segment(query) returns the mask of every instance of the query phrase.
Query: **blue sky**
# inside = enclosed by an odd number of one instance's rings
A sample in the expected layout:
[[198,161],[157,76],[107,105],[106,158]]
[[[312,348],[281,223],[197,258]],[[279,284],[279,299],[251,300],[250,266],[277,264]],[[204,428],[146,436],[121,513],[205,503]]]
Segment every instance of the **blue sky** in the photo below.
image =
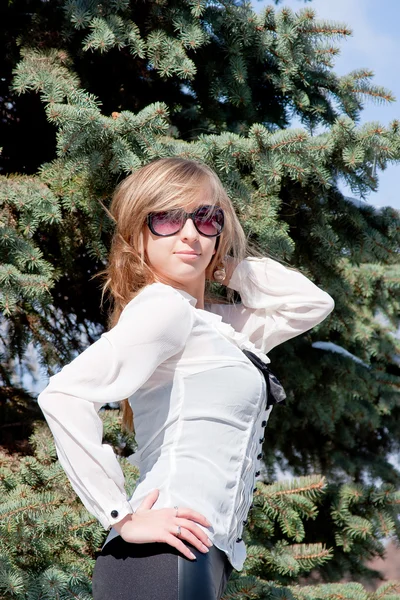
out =
[[[397,99],[394,103],[378,104],[366,99],[361,117],[361,122],[378,121],[384,125],[388,124],[394,119],[400,119],[400,70],[398,65],[400,57],[400,37],[399,33],[400,11],[400,0],[394,0],[336,0],[313,0],[307,3],[300,0],[286,0],[276,7],[276,11],[288,7],[297,12],[305,7],[314,9],[318,18],[344,23],[352,29],[354,35],[334,45],[340,46],[341,52],[336,59],[335,70],[340,76],[359,68],[368,68],[374,72],[373,83],[389,89]],[[379,207],[390,206],[400,210],[400,194],[399,189],[400,169],[400,165],[389,165],[385,171],[379,173],[379,191],[369,194],[367,202]],[[251,0],[256,13],[260,11],[266,6],[272,4],[271,0]]]

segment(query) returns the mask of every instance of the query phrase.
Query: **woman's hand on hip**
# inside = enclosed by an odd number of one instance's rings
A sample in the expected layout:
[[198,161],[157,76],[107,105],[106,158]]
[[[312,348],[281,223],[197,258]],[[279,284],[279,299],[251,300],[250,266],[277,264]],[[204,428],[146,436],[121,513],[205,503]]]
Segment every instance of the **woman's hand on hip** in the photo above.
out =
[[[141,543],[164,542],[174,547],[188,558],[192,559],[197,558],[181,540],[185,540],[202,552],[208,552],[208,547],[213,545],[207,535],[196,523],[200,524],[206,527],[212,526],[202,514],[189,508],[179,507],[177,517],[175,508],[151,509],[158,497],[160,491],[156,488],[148,494],[134,513],[128,515],[112,526],[124,540],[130,543]],[[178,524],[181,528],[181,534],[177,536]]]

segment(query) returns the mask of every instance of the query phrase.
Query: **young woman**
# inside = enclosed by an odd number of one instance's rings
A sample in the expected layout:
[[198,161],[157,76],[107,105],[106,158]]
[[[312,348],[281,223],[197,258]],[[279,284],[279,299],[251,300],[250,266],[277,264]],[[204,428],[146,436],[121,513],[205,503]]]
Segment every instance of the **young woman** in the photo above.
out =
[[[240,571],[247,555],[242,536],[260,469],[265,428],[271,409],[266,402],[266,378],[243,351],[251,351],[264,365],[270,362],[266,353],[279,344],[316,326],[334,309],[333,299],[298,271],[265,256],[249,256],[246,238],[232,205],[217,175],[202,162],[176,158],[155,159],[125,179],[118,187],[110,208],[116,224],[104,286],[114,301],[109,330],[52,378],[37,399],[55,439],[58,457],[72,485],[85,506],[110,533],[96,561],[93,577],[94,600],[215,600],[221,597],[233,568]],[[121,402],[124,426],[132,429],[134,419],[138,451],[129,459],[141,469],[133,497],[127,498],[122,470],[110,446],[102,443],[102,422],[98,414],[101,407],[108,402]],[[242,303],[213,303],[207,291],[212,278],[229,287],[228,300],[236,289]]]

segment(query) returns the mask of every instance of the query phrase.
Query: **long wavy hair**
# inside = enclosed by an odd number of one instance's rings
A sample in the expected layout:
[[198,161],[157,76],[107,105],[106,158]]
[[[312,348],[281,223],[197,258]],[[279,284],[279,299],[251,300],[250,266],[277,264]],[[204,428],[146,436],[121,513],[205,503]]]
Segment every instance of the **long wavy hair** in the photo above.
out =
[[[216,298],[210,289],[212,274],[217,264],[221,263],[226,254],[239,261],[244,259],[250,253],[250,246],[230,200],[218,176],[212,169],[202,162],[178,157],[168,157],[154,160],[134,172],[123,180],[115,190],[108,213],[115,222],[115,228],[111,244],[107,268],[96,275],[105,279],[102,289],[102,301],[106,291],[111,298],[111,308],[108,318],[108,328],[115,327],[124,308],[146,285],[162,280],[161,274],[156,274],[146,260],[144,249],[143,232],[148,213],[186,207],[207,185],[210,192],[207,204],[222,207],[225,217],[224,228],[216,243],[216,251],[206,270],[205,302],[222,302],[221,298]],[[122,418],[122,425],[127,431],[134,432],[133,413],[127,398],[121,402]],[[228,290],[227,301],[231,301],[233,296],[232,290]],[[261,255],[255,248],[251,248],[251,255]]]

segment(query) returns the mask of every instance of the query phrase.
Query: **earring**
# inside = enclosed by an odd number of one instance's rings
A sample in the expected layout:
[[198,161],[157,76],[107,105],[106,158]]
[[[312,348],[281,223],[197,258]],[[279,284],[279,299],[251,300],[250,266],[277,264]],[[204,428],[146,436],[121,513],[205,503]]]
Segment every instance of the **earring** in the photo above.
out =
[[220,263],[218,264],[217,264],[215,269],[213,273],[213,276],[216,281],[222,281],[225,279],[226,275],[225,267],[224,263]]

